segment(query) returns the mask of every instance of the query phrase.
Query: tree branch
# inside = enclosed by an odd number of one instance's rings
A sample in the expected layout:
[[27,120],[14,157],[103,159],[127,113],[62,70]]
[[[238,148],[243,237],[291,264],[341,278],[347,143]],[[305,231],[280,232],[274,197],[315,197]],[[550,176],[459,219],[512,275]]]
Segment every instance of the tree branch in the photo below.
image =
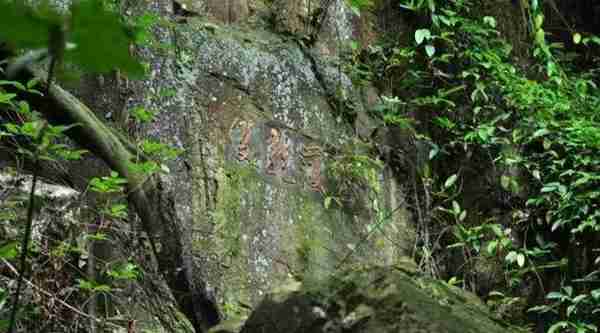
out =
[[[105,124],[84,104],[57,84],[53,84],[48,90],[48,96],[41,97],[34,94],[27,94],[23,97],[53,125],[78,125],[65,132],[73,141],[92,152],[128,181],[128,200],[133,204],[152,243],[160,270],[175,298],[181,311],[186,315],[198,333],[202,333],[220,322],[220,314],[212,293],[208,289],[206,283],[198,278],[201,270],[192,263],[191,245],[185,233],[183,222],[177,216],[172,195],[163,187],[160,174],[149,176],[131,171],[130,164],[144,159],[131,142]],[[26,66],[18,78],[24,83],[36,77],[41,78],[47,76],[43,72]]]

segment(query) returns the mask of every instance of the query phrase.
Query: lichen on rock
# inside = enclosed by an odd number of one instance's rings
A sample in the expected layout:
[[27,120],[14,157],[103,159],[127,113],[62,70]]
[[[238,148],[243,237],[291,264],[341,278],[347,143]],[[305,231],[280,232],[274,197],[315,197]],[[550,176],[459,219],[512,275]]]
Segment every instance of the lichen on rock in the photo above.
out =
[[361,267],[356,269],[344,270],[332,275],[328,279],[317,285],[298,285],[269,294],[251,315],[240,332],[245,333],[286,333],[317,332],[390,333],[402,332],[493,333],[518,332],[517,329],[497,323],[482,304],[469,301],[475,297],[462,290],[448,286],[438,281],[407,275],[404,271],[391,267]]

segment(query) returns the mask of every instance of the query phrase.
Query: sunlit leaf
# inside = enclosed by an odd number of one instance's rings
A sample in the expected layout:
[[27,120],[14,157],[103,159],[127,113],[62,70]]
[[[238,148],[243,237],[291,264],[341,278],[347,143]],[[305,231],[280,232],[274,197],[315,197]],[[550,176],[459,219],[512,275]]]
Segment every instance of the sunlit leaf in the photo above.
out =
[[426,45],[425,47],[426,53],[431,59],[435,53],[435,47],[432,45]]
[[48,5],[41,5],[35,10],[23,1],[16,1],[0,0],[0,39],[6,41],[10,42],[19,48],[42,48],[47,47],[49,40],[49,30],[51,26],[62,24],[63,20],[59,14],[49,9]]
[[496,22],[495,18],[490,16],[486,16],[483,18],[483,22],[493,28],[496,28],[497,23]]
[[444,188],[447,188],[445,189],[452,187],[456,182],[458,178],[458,175],[456,174],[454,174],[447,178],[447,179],[444,184]]
[[427,29],[417,29],[419,30],[415,31],[415,40],[417,44],[418,45],[422,44],[422,42],[426,39],[432,38],[431,37],[431,32]]
[[13,241],[1,246],[0,249],[0,258],[8,259],[12,259],[16,257],[18,253],[17,249],[18,243],[19,242]]
[[103,8],[102,1],[97,0],[77,1],[72,8],[71,39],[76,46],[74,50],[68,53],[68,59],[90,71],[102,73],[109,72],[117,68],[134,77],[138,77],[144,75],[144,68],[130,54],[130,47],[135,38],[134,34],[123,25],[116,13],[110,12]]

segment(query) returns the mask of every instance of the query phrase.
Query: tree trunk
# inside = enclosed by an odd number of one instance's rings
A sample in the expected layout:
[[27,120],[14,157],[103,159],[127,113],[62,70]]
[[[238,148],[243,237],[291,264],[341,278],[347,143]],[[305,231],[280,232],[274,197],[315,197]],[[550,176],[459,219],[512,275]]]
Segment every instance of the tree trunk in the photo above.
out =
[[[42,113],[52,125],[64,125],[79,124],[66,132],[68,136],[75,142],[101,158],[110,168],[116,171],[128,181],[128,200],[133,205],[152,244],[159,268],[177,302],[180,309],[191,322],[196,332],[205,332],[220,321],[219,310],[212,294],[205,282],[200,279],[200,268],[193,264],[190,240],[183,230],[183,222],[176,215],[172,193],[168,193],[159,174],[149,176],[133,172],[128,164],[145,159],[131,142],[99,120],[89,108],[72,95],[57,85],[52,85],[46,97],[41,97],[33,94],[24,96],[35,109]],[[35,77],[45,77],[44,73],[27,68],[19,79],[25,82]]]

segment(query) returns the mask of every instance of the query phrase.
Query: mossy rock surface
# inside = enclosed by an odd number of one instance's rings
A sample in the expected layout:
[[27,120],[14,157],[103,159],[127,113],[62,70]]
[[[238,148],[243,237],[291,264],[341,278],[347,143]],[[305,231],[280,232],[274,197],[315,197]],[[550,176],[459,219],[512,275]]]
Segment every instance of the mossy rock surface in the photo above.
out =
[[330,277],[327,281],[314,285],[306,285],[279,290],[267,296],[251,315],[242,329],[241,333],[273,333],[364,332],[438,332],[459,333],[480,332],[491,333],[522,332],[523,330],[511,327],[494,319],[487,309],[475,296],[436,280],[413,277],[402,270],[390,267],[372,267],[355,270],[348,270]]

